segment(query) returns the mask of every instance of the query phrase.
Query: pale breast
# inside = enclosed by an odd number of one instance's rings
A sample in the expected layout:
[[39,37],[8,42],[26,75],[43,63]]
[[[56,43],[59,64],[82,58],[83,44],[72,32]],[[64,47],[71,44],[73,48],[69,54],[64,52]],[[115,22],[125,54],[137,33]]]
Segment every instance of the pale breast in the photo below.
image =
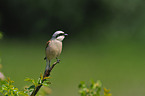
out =
[[50,60],[55,58],[59,56],[62,50],[62,42],[54,40],[51,41],[53,42],[50,42],[48,47],[46,49],[46,55],[47,59],[49,59]]

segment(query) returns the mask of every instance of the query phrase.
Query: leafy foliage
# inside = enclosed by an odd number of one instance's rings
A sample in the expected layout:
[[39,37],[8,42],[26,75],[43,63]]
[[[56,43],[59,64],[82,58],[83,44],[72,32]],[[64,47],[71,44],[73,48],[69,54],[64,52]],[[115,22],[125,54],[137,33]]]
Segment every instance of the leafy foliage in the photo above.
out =
[[[35,79],[26,78],[25,81],[28,81],[34,84],[30,86],[31,87],[26,88],[22,91],[21,91],[13,85],[14,81],[12,80],[10,80],[10,78],[5,79],[5,77],[1,71],[2,68],[1,59],[0,57],[0,96],[2,95],[3,96],[30,96],[30,95],[33,91],[34,90],[35,90],[38,85],[41,85],[46,86],[41,88],[44,89],[39,92],[39,96],[43,96],[50,93],[51,90],[47,87],[45,87],[50,85],[48,84],[51,84],[47,79],[51,78],[49,77],[43,77],[41,73],[39,80],[38,78],[38,81],[34,80]],[[1,31],[0,32],[0,39],[2,39],[3,35]],[[46,81],[43,81],[44,80]]]
[[[101,96],[100,92],[101,94],[102,85],[101,81],[98,80],[97,82],[92,81],[90,85],[89,86],[84,83],[86,82],[81,82],[79,85],[79,90],[80,88],[79,92],[81,95],[82,96]],[[111,91],[105,88],[104,89],[104,96],[111,96],[113,95],[109,92]]]
[[20,90],[13,85],[14,81],[10,80],[10,78],[7,78],[7,79],[3,81],[4,80],[0,80],[0,86],[1,84],[0,89],[0,93],[4,96],[19,96],[23,95],[24,96],[28,96],[28,94],[23,91],[18,91]]
[[[41,74],[39,79],[37,81],[33,79],[29,78],[27,78],[24,80],[32,83],[34,84],[29,87],[24,89],[26,89],[26,94],[27,92],[30,96],[30,92],[31,94],[36,88],[36,87],[40,85],[45,86],[49,86],[49,84],[52,84],[47,80],[51,77],[47,77],[43,78],[42,74]],[[45,81],[42,80],[45,79]],[[46,89],[46,88],[45,87],[45,89]]]
[[104,96],[112,96],[112,94],[111,94],[109,89],[104,88]]
[[[0,95],[5,96],[30,96],[31,92],[37,88],[35,87],[41,84],[44,86],[49,86],[50,83],[47,79],[51,78],[49,77],[45,78],[46,80],[46,81],[42,83],[42,78],[43,80],[42,74],[39,79],[37,80],[39,81],[33,80],[35,79],[26,78],[25,81],[28,81],[34,84],[30,86],[31,87],[26,88],[22,91],[21,91],[13,85],[14,81],[12,80],[9,79],[11,78],[8,78],[4,80],[1,80],[0,78]],[[43,96],[44,94],[49,94],[49,93],[45,91],[49,91],[50,93],[50,89],[46,87],[43,87],[43,90],[40,91],[39,96]],[[42,93],[43,95],[41,95]]]

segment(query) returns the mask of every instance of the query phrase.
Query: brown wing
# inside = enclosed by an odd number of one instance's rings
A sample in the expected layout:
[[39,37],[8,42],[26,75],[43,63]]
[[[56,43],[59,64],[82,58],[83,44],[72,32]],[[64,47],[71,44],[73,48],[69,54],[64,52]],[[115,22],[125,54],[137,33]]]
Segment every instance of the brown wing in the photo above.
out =
[[46,48],[47,48],[50,42],[50,39],[46,44]]

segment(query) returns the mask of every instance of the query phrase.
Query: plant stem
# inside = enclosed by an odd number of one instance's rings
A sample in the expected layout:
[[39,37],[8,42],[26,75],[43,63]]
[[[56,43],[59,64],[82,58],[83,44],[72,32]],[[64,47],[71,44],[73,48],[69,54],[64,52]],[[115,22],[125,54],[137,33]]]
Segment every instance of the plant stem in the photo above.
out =
[[50,73],[52,69],[53,69],[56,64],[60,62],[58,59],[57,61],[53,63],[53,65],[49,68],[47,68],[49,69],[45,71],[43,77],[42,83],[37,86],[36,86],[34,90],[30,96],[35,96],[42,86],[43,83],[46,79],[43,78],[50,76]]

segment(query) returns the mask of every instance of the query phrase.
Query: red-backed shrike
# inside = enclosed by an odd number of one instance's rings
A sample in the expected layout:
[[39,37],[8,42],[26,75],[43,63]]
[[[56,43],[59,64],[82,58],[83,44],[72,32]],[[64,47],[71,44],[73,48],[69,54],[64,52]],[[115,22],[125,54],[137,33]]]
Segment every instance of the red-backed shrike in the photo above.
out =
[[62,49],[62,42],[66,35],[69,35],[67,34],[62,31],[56,31],[52,36],[52,38],[47,42],[45,51],[46,55],[47,56],[43,59],[46,59],[46,69],[44,70],[48,70],[50,67],[51,60],[57,58],[55,59],[59,60],[58,57],[61,53]]

